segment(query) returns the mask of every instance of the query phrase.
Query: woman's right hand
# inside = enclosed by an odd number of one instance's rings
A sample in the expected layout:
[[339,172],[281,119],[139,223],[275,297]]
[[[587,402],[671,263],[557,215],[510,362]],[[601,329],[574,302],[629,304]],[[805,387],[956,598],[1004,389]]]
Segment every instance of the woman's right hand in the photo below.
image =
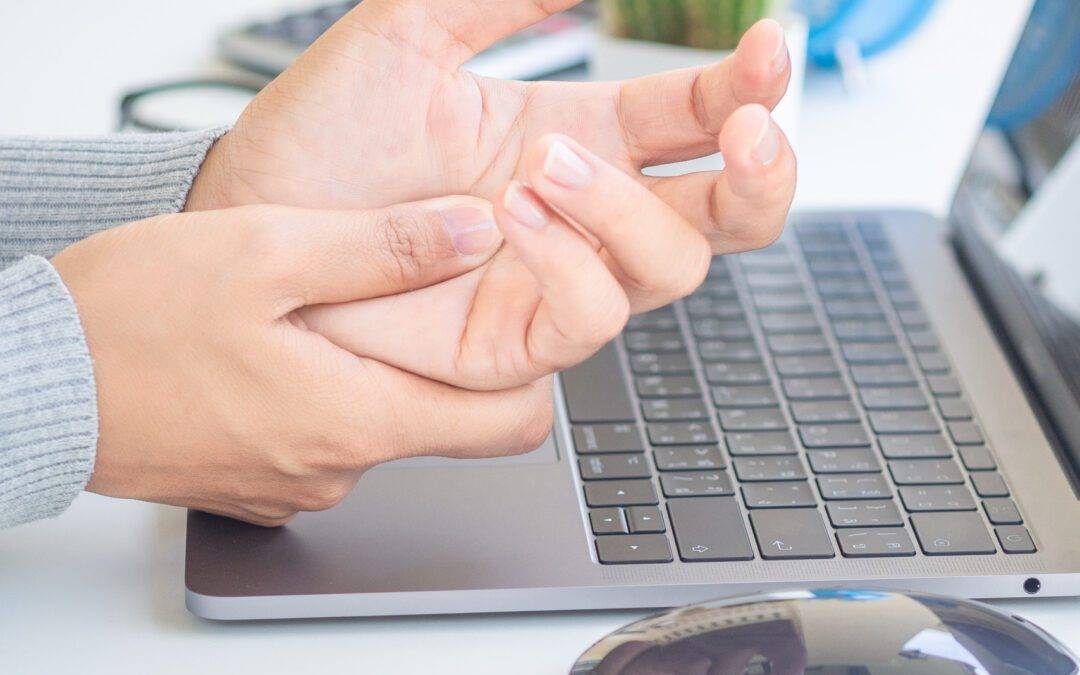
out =
[[500,244],[486,201],[456,197],[363,212],[328,212],[264,206],[163,216],[102,232],[64,250],[52,260],[74,297],[94,360],[101,434],[89,491],[196,508],[263,525],[281,525],[299,511],[327,509],[344,497],[367,468],[397,458],[420,455],[468,457],[526,451],[539,445],[551,426],[551,393],[548,379],[498,392],[472,392],[440,384],[345,351],[304,326],[294,311],[303,306],[391,295],[460,275],[486,261]]

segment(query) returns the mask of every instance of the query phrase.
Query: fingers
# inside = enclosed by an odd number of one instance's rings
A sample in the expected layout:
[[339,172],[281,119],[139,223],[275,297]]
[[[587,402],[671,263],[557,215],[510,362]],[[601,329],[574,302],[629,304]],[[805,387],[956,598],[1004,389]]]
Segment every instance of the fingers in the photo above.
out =
[[489,202],[471,197],[451,197],[363,212],[323,211],[259,207],[250,232],[249,251],[279,281],[295,307],[385,296],[424,287],[474,269],[490,258],[501,242]]
[[[549,435],[553,421],[553,395],[551,378],[541,378],[524,385],[499,391],[472,391],[433,381],[376,361],[365,360],[364,387],[354,388],[346,400],[355,399],[355,405],[348,409],[343,406],[339,427],[345,430],[345,439],[382,438],[387,442],[379,447],[365,446],[356,440],[350,449],[359,470],[399,457],[421,456],[442,456],[458,458],[496,457],[519,454],[537,449]],[[379,399],[375,405],[385,414],[359,419],[354,411],[373,408],[372,397],[377,392]]]
[[791,67],[782,27],[775,20],[767,19],[756,23],[743,37],[733,55],[714,65],[677,71],[631,80],[621,84],[618,96],[618,106],[624,134],[633,159],[641,166],[687,160],[715,152],[717,137],[725,121],[740,105],[756,103],[771,109],[781,100],[787,88]]
[[675,177],[647,179],[647,185],[660,197],[706,234],[714,253],[723,254],[761,248],[770,244],[781,234],[794,194],[796,182],[796,159],[787,140],[762,106],[751,105],[738,109],[726,123],[720,136],[720,147],[725,160],[725,170],[718,172],[706,172]]
[[418,52],[447,66],[456,68],[478,53],[501,40],[556,13],[578,4],[582,0],[366,0],[352,13],[355,18],[377,28],[380,34],[400,40]]
[[706,239],[675,210],[634,178],[604,161],[568,137],[552,134],[541,138],[527,153],[526,172],[531,187],[546,203],[578,224],[598,239],[615,264],[617,278],[628,294],[633,311],[641,312],[669,303],[690,293],[699,286],[707,273],[711,255]]
[[[525,346],[529,361],[543,373],[564,369],[585,359],[617,335],[625,325],[630,311],[628,298],[591,243],[549,208],[528,188],[519,182],[512,182],[505,190],[496,208],[496,218],[506,240],[539,285],[541,299],[528,326]],[[469,330],[484,334],[492,329],[479,315],[475,323],[470,322]]]

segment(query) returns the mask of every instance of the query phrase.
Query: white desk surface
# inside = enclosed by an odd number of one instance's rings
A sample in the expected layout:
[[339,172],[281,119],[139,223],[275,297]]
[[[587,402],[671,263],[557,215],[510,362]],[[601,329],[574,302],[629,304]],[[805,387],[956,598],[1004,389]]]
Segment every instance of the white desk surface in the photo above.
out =
[[[195,618],[184,610],[182,585],[184,513],[176,509],[82,495],[63,517],[0,533],[0,671],[7,673],[237,673],[429,672],[510,673],[563,673],[589,643],[642,613],[622,612],[216,624]],[[1029,4],[1015,0],[943,0],[921,32],[905,45],[870,63],[870,88],[857,98],[847,97],[831,75],[812,75],[807,85],[800,135],[800,206],[909,206],[943,214]],[[0,92],[0,134],[78,134],[107,132],[113,126],[116,96],[124,87],[197,72],[206,65],[214,32],[228,22],[293,4],[275,0],[189,1],[103,0],[92,3],[0,2]],[[999,603],[1039,623],[1080,652],[1080,600],[1042,599]]]

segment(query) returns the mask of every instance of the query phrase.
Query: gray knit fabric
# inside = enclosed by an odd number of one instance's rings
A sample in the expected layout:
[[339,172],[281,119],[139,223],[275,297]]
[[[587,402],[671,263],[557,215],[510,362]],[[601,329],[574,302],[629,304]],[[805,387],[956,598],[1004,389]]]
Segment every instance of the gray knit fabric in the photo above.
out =
[[88,482],[94,465],[98,429],[97,396],[92,363],[74,302],[47,257],[102,229],[155,215],[181,211],[194,178],[210,146],[225,130],[191,133],[116,136],[86,140],[0,139],[0,528],[55,515],[64,510]]

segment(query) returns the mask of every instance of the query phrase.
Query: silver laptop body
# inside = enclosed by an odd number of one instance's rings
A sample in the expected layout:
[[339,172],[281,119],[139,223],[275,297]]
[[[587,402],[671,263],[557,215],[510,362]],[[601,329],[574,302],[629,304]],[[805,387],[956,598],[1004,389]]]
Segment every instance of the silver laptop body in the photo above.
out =
[[186,575],[187,605],[198,616],[220,620],[666,607],[722,596],[803,587],[849,587],[911,590],[980,598],[1080,595],[1080,324],[999,257],[976,199],[960,189],[950,224],[913,212],[846,212],[797,214],[781,241],[766,251],[718,259],[705,285],[689,299],[633,320],[625,333],[594,358],[560,377],[555,398],[557,421],[544,446],[524,457],[470,461],[418,459],[382,466],[366,474],[348,499],[331,511],[302,515],[283,529],[264,529],[193,511],[188,516]]

